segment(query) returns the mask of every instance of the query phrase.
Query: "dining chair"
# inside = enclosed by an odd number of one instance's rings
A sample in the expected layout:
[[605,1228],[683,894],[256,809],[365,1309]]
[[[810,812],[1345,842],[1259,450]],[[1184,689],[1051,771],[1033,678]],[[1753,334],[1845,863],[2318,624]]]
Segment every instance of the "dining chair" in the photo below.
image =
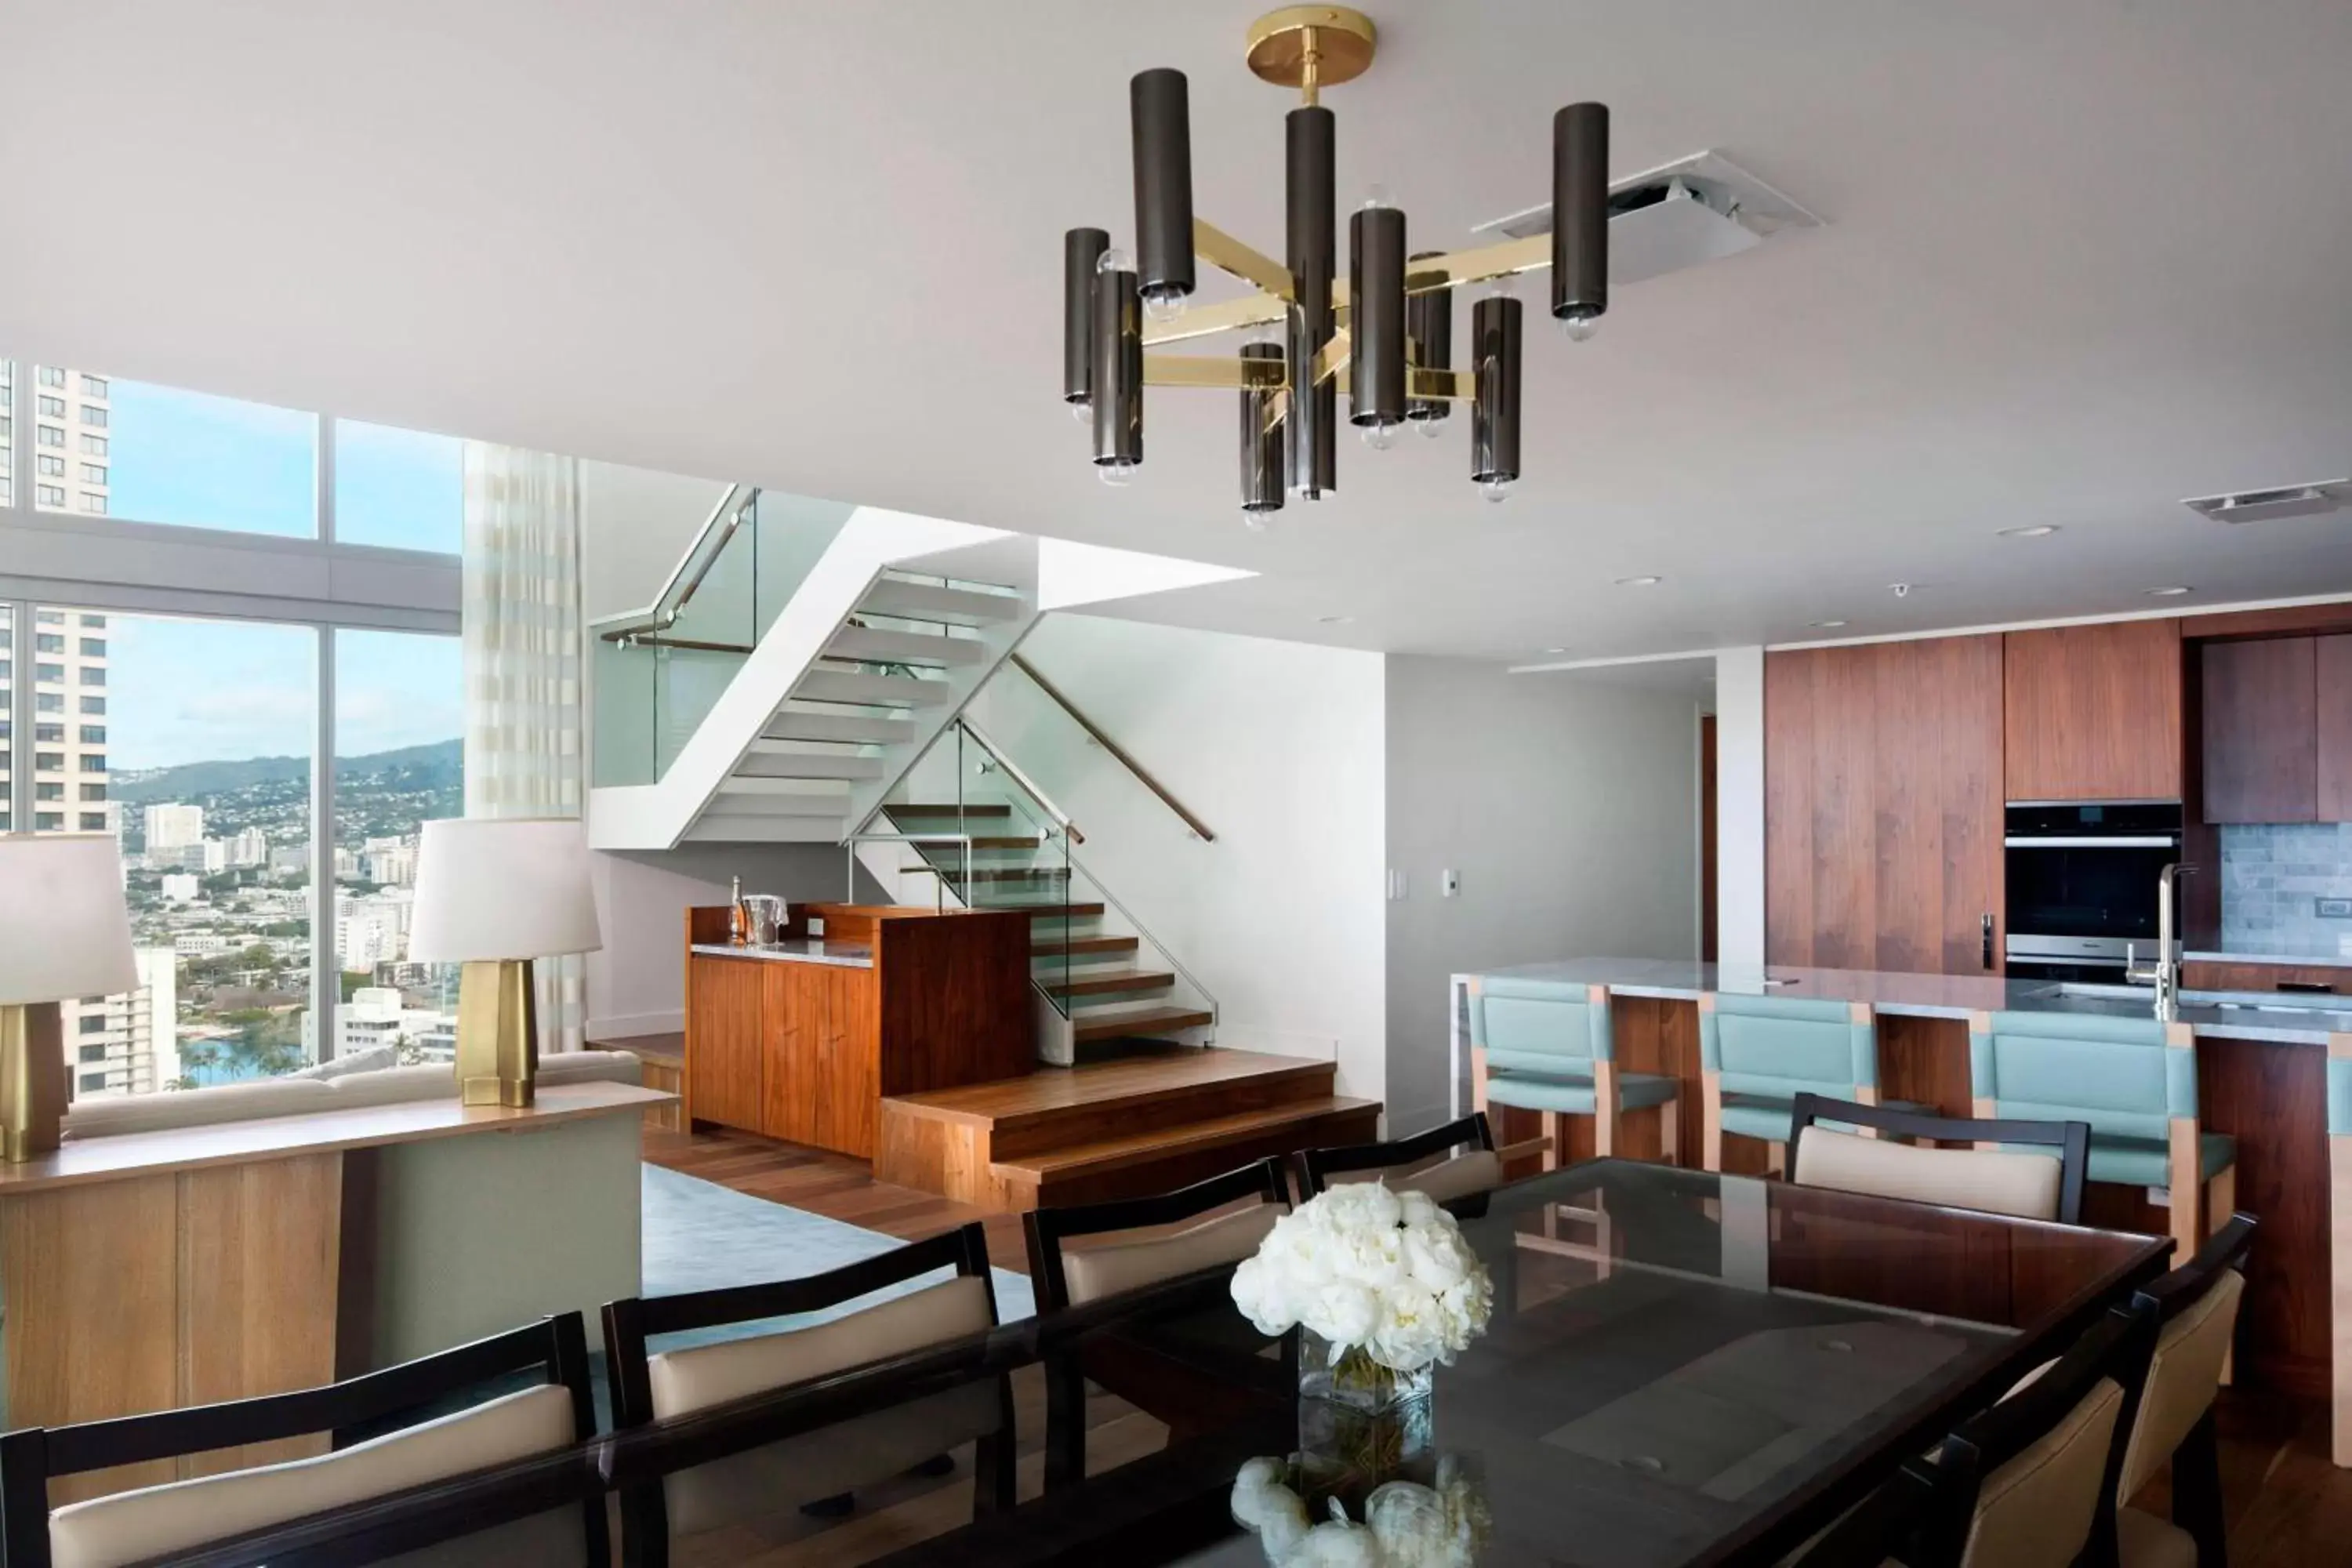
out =
[[[572,1311],[475,1342],[324,1386],[215,1404],[46,1428],[29,1427],[0,1435],[0,1568],[98,1568],[165,1558],[296,1519],[583,1444],[596,1434],[583,1320]],[[603,1564],[610,1555],[606,1516],[601,1495],[582,1506],[516,1521],[482,1546],[514,1561]],[[51,1507],[52,1482],[121,1466],[157,1464],[258,1444],[324,1446],[325,1452],[269,1463],[184,1477]]]
[[[2252,1215],[2239,1213],[2214,1233],[2196,1258],[2147,1288],[2146,1293],[2157,1305],[2160,1325],[2142,1402],[2126,1447],[2117,1499],[2120,1560],[2126,1568],[2225,1568],[2227,1546],[2213,1408],[2243,1293],[2243,1265],[2258,1224]],[[2172,1517],[2169,1521],[2126,1505],[2168,1459],[2171,1472]]]
[[[1250,1257],[1289,1206],[1289,1187],[1281,1159],[1270,1157],[1165,1194],[1094,1204],[1031,1209],[1024,1217],[1027,1248],[1041,1314],[1058,1311]],[[1076,1483],[1085,1475],[1085,1384],[1089,1377],[1170,1425],[1180,1436],[1198,1417],[1214,1422],[1203,1401],[1223,1412],[1230,1403],[1216,1381],[1192,1375],[1137,1338],[1112,1333],[1096,1338],[1076,1355],[1055,1355],[1045,1363],[1047,1405],[1045,1486],[1050,1490]],[[1235,1336],[1230,1350],[1234,1370],[1256,1361],[1265,1342],[1237,1312],[1218,1321]]]
[[[614,1301],[604,1308],[609,1388],[616,1429],[626,1430],[985,1333],[998,1322],[983,1227],[978,1223],[805,1279]],[[982,1516],[1013,1506],[1014,1426],[1010,1384],[1001,1374],[673,1473],[659,1485],[625,1492],[621,1510],[625,1559],[649,1568],[667,1563],[668,1542],[773,1514],[782,1505],[824,1514],[847,1510],[856,1489],[920,1468],[945,1470],[940,1458],[965,1442],[974,1442],[974,1513]],[[896,1287],[900,1292],[811,1324],[766,1327],[766,1321],[833,1310]],[[698,1332],[705,1342],[654,1351],[651,1339]],[[748,1327],[759,1331],[710,1341],[709,1331]]]
[[[1703,1110],[1703,1168],[1720,1172],[1725,1135],[1749,1137],[1767,1143],[1769,1168],[1786,1170],[1785,1145],[1795,1097],[1802,1092],[1866,1105],[1879,1105],[1874,1010],[1867,1003],[1704,992],[1697,1001]],[[1897,1100],[1890,1108],[1920,1113],[1930,1108]]]
[[1924,1459],[1907,1461],[1896,1475],[1782,1562],[1786,1568],[1884,1568],[1899,1561],[1896,1553],[1910,1549],[1916,1535],[1952,1507],[1949,1499],[1958,1479]]
[[[1796,1096],[1787,1145],[1789,1179],[1800,1184],[2070,1224],[2078,1223],[2090,1135],[2089,1123],[1954,1119],[1824,1098],[1809,1092]],[[1875,1137],[1841,1131],[1842,1126],[1866,1129]],[[1971,1148],[1937,1147],[1946,1143],[1969,1143]]]
[[1615,1062],[1610,994],[1607,986],[1484,975],[1468,982],[1474,1109],[1483,1112],[1496,1105],[1539,1112],[1548,1143],[1542,1168],[1556,1169],[1564,1158],[1563,1116],[1590,1116],[1594,1121],[1594,1153],[1605,1159],[1614,1153],[1622,1112],[1656,1110],[1663,1160],[1679,1165],[1678,1080],[1673,1076],[1622,1072]]
[[2200,1124],[2195,1035],[2189,1025],[2137,1017],[2000,1012],[1972,1015],[1969,1037],[1972,1091],[1977,1116],[2087,1121],[2092,1126],[2087,1180],[2168,1192],[2169,1232],[2179,1258],[2194,1258],[2209,1231],[2208,1214],[2225,1219],[2235,1209],[2235,1139],[2204,1131]]
[[2059,1359],[1944,1438],[1932,1454],[1937,1470],[1952,1478],[1947,1503],[1916,1532],[1911,1549],[1896,1554],[1910,1568],[2116,1568],[2117,1514],[2110,1503],[2123,1467],[2124,1436],[2132,1429],[2157,1336],[2157,1310],[2145,1297],[2107,1312]]
[[1418,1190],[1438,1203],[1483,1211],[1485,1194],[1504,1183],[1503,1163],[1496,1149],[1488,1120],[1483,1112],[1475,1113],[1402,1140],[1362,1145],[1300,1151],[1297,1156],[1301,1196],[1311,1199],[1336,1183],[1383,1179],[1392,1190]]

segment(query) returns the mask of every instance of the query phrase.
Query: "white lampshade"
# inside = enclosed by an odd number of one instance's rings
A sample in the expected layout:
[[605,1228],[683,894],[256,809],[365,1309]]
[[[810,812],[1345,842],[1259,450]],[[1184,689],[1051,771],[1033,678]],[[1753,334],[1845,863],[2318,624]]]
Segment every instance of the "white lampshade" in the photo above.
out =
[[0,835],[0,1006],[126,993],[138,985],[119,847],[111,835]]
[[537,958],[601,950],[601,931],[593,895],[584,826],[578,819],[444,819],[424,823],[408,948],[411,961],[437,963]]

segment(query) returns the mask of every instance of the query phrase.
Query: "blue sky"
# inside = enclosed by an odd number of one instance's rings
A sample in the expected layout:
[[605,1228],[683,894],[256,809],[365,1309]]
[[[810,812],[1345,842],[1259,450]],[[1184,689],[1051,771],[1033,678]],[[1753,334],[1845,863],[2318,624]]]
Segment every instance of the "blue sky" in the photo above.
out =
[[[115,769],[141,769],[194,761],[307,753],[311,750],[318,635],[307,627],[120,615],[110,616],[109,760]],[[116,379],[110,385],[110,510],[116,517],[299,537],[315,536],[315,418],[310,415]],[[456,552],[462,516],[461,443],[451,438],[344,421],[337,426],[337,536],[347,542]],[[345,630],[338,635],[337,753],[353,755],[455,737],[462,731],[461,664],[457,638]]]

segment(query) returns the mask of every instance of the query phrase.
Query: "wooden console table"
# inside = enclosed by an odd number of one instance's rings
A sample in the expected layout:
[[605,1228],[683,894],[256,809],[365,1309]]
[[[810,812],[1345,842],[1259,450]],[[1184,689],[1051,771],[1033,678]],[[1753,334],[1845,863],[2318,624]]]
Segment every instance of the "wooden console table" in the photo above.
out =
[[[718,1123],[870,1160],[883,1097],[1024,1076],[1036,1068],[1029,971],[1031,915],[1025,910],[937,911],[917,908],[820,904],[802,907],[778,942],[767,947],[730,947],[726,906],[687,910],[685,1113],[688,1122]],[[807,935],[811,914],[824,922],[821,939]]]

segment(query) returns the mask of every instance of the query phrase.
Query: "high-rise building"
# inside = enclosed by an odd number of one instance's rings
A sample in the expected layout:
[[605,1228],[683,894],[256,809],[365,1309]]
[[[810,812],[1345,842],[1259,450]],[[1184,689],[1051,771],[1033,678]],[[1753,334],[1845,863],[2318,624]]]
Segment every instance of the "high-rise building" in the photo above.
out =
[[181,804],[151,805],[143,809],[146,849],[151,858],[165,852],[197,846],[204,841],[205,815],[202,806]]
[[107,377],[52,366],[29,367],[35,383],[16,410],[18,430],[29,431],[30,439],[18,449],[30,459],[17,477],[31,487],[34,506],[40,510],[106,516],[110,509],[110,384]]
[[226,866],[231,869],[264,867],[270,860],[270,848],[267,837],[259,828],[248,826],[226,840]]
[[139,984],[128,993],[66,1004],[66,1043],[77,1096],[152,1092],[169,1086],[181,1076],[177,1046],[177,954],[169,947],[142,947],[133,951]]

